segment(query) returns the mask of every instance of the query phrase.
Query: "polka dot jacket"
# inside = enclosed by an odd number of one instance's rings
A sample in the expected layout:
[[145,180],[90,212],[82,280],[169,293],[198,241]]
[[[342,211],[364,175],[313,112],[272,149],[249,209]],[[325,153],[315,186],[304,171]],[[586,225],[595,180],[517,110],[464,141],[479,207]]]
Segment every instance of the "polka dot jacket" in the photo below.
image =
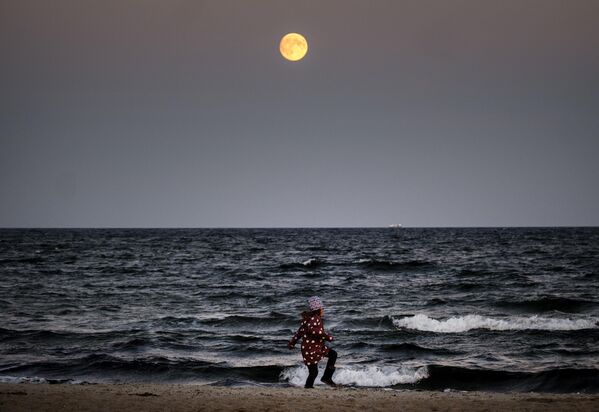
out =
[[329,348],[325,345],[324,341],[332,341],[333,337],[325,332],[323,323],[318,310],[311,312],[304,312],[302,315],[302,322],[298,330],[289,342],[288,347],[293,348],[298,340],[302,339],[301,346],[301,350],[304,362],[307,366],[318,363],[322,358],[328,354]]

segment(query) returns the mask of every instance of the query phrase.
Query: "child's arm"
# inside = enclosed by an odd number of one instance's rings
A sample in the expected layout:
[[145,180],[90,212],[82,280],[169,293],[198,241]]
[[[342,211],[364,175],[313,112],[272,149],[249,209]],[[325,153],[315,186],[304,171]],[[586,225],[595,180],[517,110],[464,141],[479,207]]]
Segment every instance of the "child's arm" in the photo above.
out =
[[300,326],[297,331],[291,339],[288,344],[288,347],[292,350],[296,343],[299,339],[304,333],[304,323],[306,322],[303,322]]

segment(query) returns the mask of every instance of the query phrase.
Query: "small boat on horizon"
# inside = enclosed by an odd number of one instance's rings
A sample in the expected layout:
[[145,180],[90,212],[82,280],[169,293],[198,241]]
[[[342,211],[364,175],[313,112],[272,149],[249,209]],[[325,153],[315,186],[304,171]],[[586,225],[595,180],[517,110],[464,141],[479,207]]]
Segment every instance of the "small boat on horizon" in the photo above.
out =
[[390,223],[389,228],[400,228],[403,226],[400,224],[391,224]]

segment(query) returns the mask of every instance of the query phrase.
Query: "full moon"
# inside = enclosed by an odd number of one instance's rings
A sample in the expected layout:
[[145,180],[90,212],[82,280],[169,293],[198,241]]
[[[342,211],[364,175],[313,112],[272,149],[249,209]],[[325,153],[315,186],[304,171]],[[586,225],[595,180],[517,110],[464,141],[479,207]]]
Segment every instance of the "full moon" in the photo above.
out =
[[302,59],[306,55],[308,48],[308,44],[305,38],[301,34],[295,33],[289,33],[282,37],[280,44],[280,51],[283,57],[291,61],[297,61]]

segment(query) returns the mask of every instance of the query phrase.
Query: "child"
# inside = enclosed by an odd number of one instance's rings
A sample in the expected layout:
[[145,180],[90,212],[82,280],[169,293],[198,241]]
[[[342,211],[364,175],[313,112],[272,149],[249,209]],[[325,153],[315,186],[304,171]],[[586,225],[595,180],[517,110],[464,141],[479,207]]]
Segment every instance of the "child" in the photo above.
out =
[[324,307],[319,297],[313,296],[308,299],[310,310],[302,313],[302,322],[298,330],[288,343],[288,348],[293,349],[297,341],[301,338],[302,340],[301,349],[304,362],[308,369],[309,373],[305,384],[305,388],[313,388],[313,384],[318,372],[318,362],[324,357],[328,357],[326,368],[321,379],[322,382],[332,386],[336,386],[332,379],[335,369],[334,365],[337,357],[336,351],[327,347],[324,343],[325,340],[332,341],[333,337],[325,332],[322,318],[324,315]]

